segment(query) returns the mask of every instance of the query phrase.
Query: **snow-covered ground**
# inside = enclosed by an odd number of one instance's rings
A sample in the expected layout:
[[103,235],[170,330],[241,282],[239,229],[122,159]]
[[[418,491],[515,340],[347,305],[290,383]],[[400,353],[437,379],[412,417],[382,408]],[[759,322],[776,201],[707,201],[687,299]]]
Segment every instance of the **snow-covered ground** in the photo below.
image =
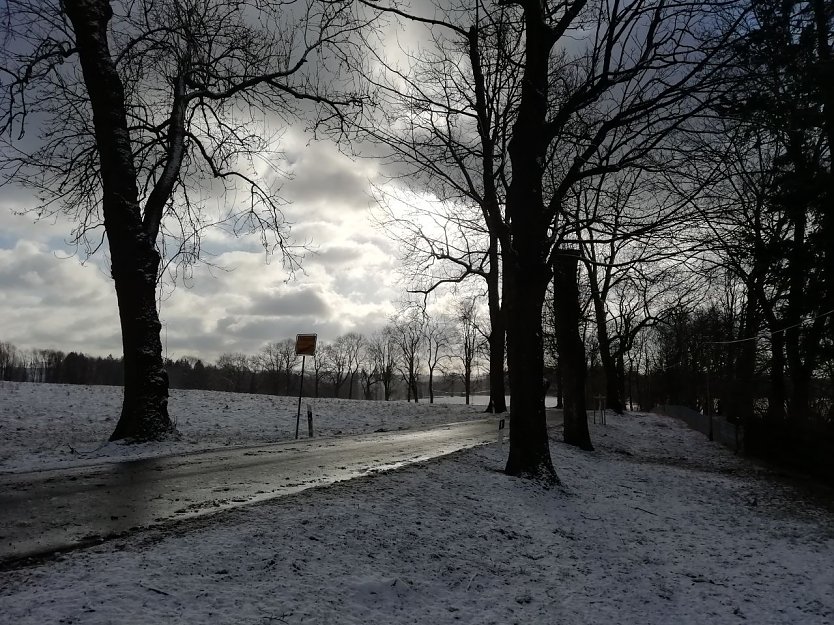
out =
[[407,468],[305,492],[196,521],[143,532],[34,566],[0,573],[0,621],[22,625],[55,623],[310,624],[406,623],[533,624],[829,624],[834,622],[834,514],[805,494],[667,417],[638,414],[608,417],[608,426],[591,426],[597,452],[585,453],[553,440],[551,449],[563,487],[550,488],[501,474],[507,450],[494,444]]
[[[180,441],[137,445],[106,443],[116,424],[122,400],[122,387],[0,382],[0,472],[32,470],[187,452],[233,445],[256,445],[291,439],[295,436],[298,398],[289,397],[188,390],[171,390],[169,412],[181,435]],[[311,405],[314,415],[314,433],[317,437],[411,428],[484,417],[483,406],[374,401],[303,398],[300,436],[307,437],[307,403]]]

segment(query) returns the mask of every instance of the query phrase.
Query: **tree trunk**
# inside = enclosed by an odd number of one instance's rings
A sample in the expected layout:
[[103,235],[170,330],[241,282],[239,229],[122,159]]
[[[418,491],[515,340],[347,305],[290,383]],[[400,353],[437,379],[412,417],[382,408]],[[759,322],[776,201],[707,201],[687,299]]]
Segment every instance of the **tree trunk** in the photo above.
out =
[[586,375],[584,346],[578,331],[581,313],[579,304],[578,275],[578,251],[562,250],[554,265],[554,271],[556,326],[557,343],[565,396],[563,416],[564,420],[564,439],[566,443],[589,451],[593,450],[589,432],[585,399],[585,381]]
[[562,378],[562,368],[557,358],[555,381],[556,389],[556,409],[564,409],[564,397],[563,388],[564,386]]
[[488,298],[488,305],[490,324],[489,346],[490,350],[489,365],[490,397],[486,412],[497,413],[503,413],[507,411],[504,372],[506,330],[500,295],[500,273],[498,269],[500,261],[498,250],[498,237],[491,233],[489,254],[491,271],[487,274]]
[[510,451],[506,469],[507,474],[556,479],[549,448],[546,420],[543,379],[544,371],[542,329],[542,307],[545,289],[540,280],[536,281],[530,277],[531,273],[521,270],[514,270],[504,278],[511,281],[508,285],[505,306],[507,313],[507,349],[511,398],[510,412],[511,416]]
[[625,409],[626,385],[625,358],[623,352],[619,351],[616,359],[616,384],[621,407],[620,415]]
[[110,440],[129,439],[140,441],[164,439],[175,432],[167,411],[168,379],[162,361],[161,327],[156,306],[156,287],[160,258],[155,248],[155,237],[146,232],[139,207],[136,177],[126,116],[124,89],[108,48],[107,25],[113,13],[108,0],[66,0],[64,6],[73,28],[85,84],[90,98],[103,188],[102,207],[119,310],[124,352],[124,393],[122,413]]
[[619,388],[616,362],[611,353],[611,342],[608,332],[605,305],[596,283],[596,278],[592,276],[590,283],[596,322],[600,356],[604,371],[606,390],[606,407],[614,411],[618,414],[622,414],[623,408],[619,396]]
[[742,344],[736,363],[734,378],[737,385],[734,389],[730,389],[730,397],[734,398],[733,416],[737,422],[747,425],[752,422],[754,415],[754,391],[753,384],[755,375],[756,353],[757,342],[754,338],[758,329],[758,324],[756,312],[756,305],[751,296],[748,296],[741,338],[751,338]]
[[784,422],[785,416],[785,400],[786,396],[784,374],[785,367],[784,344],[783,332],[773,332],[771,336],[771,372],[770,377],[771,381],[768,402],[767,418],[770,423],[771,427],[773,427]]
[[544,373],[542,315],[545,294],[550,275],[548,257],[550,246],[548,235],[551,225],[545,211],[542,183],[548,145],[545,129],[548,104],[550,52],[554,42],[553,34],[546,22],[543,5],[530,3],[524,6],[525,32],[525,54],[521,96],[517,115],[508,149],[512,171],[512,179],[507,192],[506,204],[507,222],[510,226],[510,241],[502,241],[502,250],[505,260],[504,282],[505,290],[504,306],[507,326],[507,355],[511,400],[510,411],[511,417],[510,450],[506,468],[507,474],[543,477],[551,481],[558,481],[551,459],[547,432],[543,380]]
[[430,405],[434,403],[433,379],[433,369],[430,368],[429,371],[428,381],[429,401]]
[[418,376],[417,372],[411,369],[409,377],[409,382],[411,386],[415,404],[419,403],[418,394]]

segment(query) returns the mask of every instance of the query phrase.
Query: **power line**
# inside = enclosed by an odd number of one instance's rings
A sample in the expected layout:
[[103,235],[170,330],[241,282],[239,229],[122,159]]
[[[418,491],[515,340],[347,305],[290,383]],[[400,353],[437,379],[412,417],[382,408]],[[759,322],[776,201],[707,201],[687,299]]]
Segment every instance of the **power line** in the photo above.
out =
[[805,324],[816,320],[820,318],[825,317],[834,313],[834,309],[833,309],[816,316],[804,319],[797,323],[771,332],[762,332],[750,337],[740,339],[725,341],[703,341],[699,344],[703,345],[705,344],[722,345],[735,344],[774,336],[775,335],[801,326]]
[[[725,345],[742,343],[755,340],[767,338],[786,331],[827,316],[834,314],[834,309],[828,311],[815,316],[804,319],[797,323],[771,332],[762,332],[750,337],[726,341],[702,341],[695,344],[695,346],[708,345]],[[679,361],[675,363],[668,364],[664,367],[660,368],[658,372],[666,372],[677,367],[684,367],[690,364],[683,361]]]

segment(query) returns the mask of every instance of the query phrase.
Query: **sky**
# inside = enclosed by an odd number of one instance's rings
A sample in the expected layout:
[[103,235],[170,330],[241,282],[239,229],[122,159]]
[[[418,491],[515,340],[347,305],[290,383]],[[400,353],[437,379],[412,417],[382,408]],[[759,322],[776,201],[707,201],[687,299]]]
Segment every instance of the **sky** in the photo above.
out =
[[[250,237],[237,238],[215,230],[204,243],[207,249],[216,253],[208,265],[197,266],[192,280],[166,289],[160,303],[164,345],[170,358],[191,355],[214,361],[223,352],[256,353],[265,343],[302,333],[318,333],[325,342],[349,331],[370,333],[384,325],[405,293],[401,276],[397,272],[398,245],[376,227],[372,215],[373,199],[371,186],[383,180],[377,164],[370,159],[351,160],[329,142],[309,142],[301,131],[289,130],[282,142],[290,177],[283,185],[281,195],[290,202],[284,209],[296,243],[311,243],[300,270],[291,276],[278,257],[267,258],[257,239]],[[104,251],[87,260],[67,243],[72,226],[65,220],[34,222],[32,216],[12,214],[36,202],[19,190],[5,189],[0,198],[0,316],[3,320],[0,338],[23,349],[49,348],[103,355],[121,353],[121,343],[115,294]]]
[[[238,238],[217,230],[203,238],[203,248],[211,265],[197,265],[192,280],[164,286],[159,304],[164,351],[168,357],[194,356],[213,361],[224,352],[255,353],[267,343],[302,333],[317,333],[325,342],[351,330],[369,334],[385,325],[407,295],[408,282],[400,268],[398,243],[374,224],[374,189],[393,184],[379,161],[369,158],[351,159],[328,141],[312,141],[302,128],[308,123],[300,120],[280,129],[281,169],[289,175],[281,187],[285,216],[292,225],[292,242],[310,245],[300,270],[290,276],[277,255],[268,259],[256,237]],[[69,243],[73,224],[62,217],[36,222],[31,215],[18,214],[37,205],[37,200],[23,189],[0,186],[0,339],[23,349],[50,348],[99,355],[122,353],[116,300],[105,246],[89,259]],[[402,54],[402,48],[418,45],[416,31],[394,27],[383,38],[392,54]]]

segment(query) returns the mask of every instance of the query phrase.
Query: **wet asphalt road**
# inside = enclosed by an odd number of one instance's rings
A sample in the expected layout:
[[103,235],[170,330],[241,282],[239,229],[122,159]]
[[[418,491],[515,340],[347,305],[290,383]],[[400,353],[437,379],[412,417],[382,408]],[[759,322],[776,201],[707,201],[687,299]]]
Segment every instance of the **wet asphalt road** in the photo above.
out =
[[378,433],[348,437],[294,441],[264,446],[228,449],[67,469],[0,475],[0,566],[20,559],[91,544],[142,528],[231,508],[423,460],[497,440],[498,417],[438,426],[428,429]]

